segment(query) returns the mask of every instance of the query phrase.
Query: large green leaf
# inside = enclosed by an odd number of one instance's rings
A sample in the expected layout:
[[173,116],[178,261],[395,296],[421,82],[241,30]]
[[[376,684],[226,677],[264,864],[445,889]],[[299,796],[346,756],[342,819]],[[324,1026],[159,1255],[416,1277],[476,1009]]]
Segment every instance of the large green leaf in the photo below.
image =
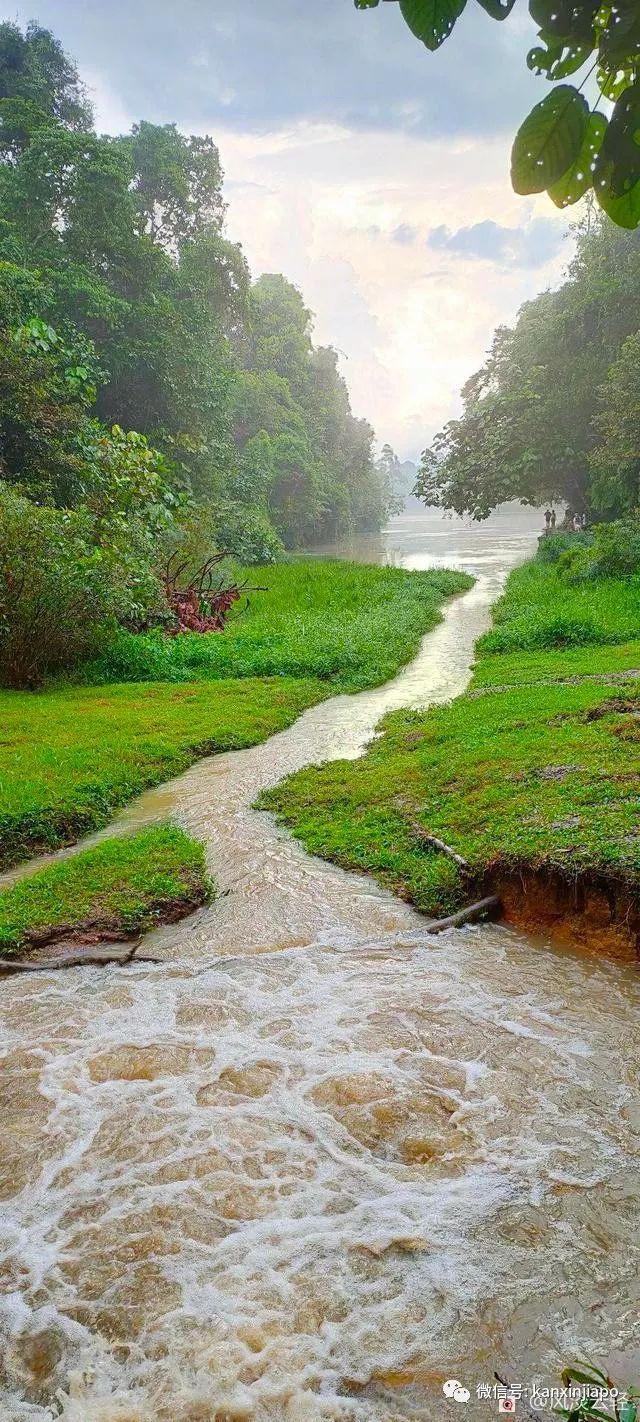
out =
[[588,104],[573,86],[560,85],[545,97],[530,113],[517,133],[512,150],[511,173],[514,190],[520,194],[530,194],[544,191],[559,180],[574,163],[580,152],[583,143],[589,115]]
[[529,0],[529,9],[532,17],[541,28],[558,38],[562,38],[571,43],[585,43],[594,37],[594,19],[600,7],[600,0]]
[[600,189],[595,185],[596,196],[600,206],[617,225],[630,229],[634,229],[640,225],[640,180],[625,194],[619,197],[611,196],[607,189]]
[[502,20],[508,17],[516,0],[479,0],[480,6],[493,18],[497,20]]
[[593,184],[599,192],[612,199],[624,197],[640,179],[640,81],[624,89],[616,102],[598,158]]
[[592,51],[591,44],[572,44],[567,46],[563,40],[556,38],[542,29],[538,36],[544,43],[530,50],[527,56],[527,66],[539,74],[545,72],[550,80],[562,79],[575,72],[583,66]]
[[594,113],[589,116],[582,145],[576,160],[557,182],[551,185],[548,190],[549,194],[556,206],[563,208],[576,202],[592,187],[595,162],[607,130],[607,120],[602,114]]
[[400,8],[404,18],[410,29],[430,50],[436,50],[449,35],[457,19],[465,8],[467,0],[400,0]]

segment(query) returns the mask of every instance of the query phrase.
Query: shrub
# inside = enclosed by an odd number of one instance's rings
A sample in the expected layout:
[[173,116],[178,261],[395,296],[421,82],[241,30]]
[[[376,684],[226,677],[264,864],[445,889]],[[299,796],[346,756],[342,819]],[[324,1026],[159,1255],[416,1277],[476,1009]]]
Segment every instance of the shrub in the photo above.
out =
[[556,564],[567,552],[575,550],[578,546],[581,549],[592,542],[590,534],[577,534],[568,532],[559,531],[550,535],[543,534],[538,543],[537,558],[539,562]]
[[604,639],[601,631],[591,619],[558,614],[552,617],[516,619],[499,624],[481,638],[477,645],[482,654],[588,645],[614,639]]
[[0,680],[5,686],[30,688],[39,685],[47,674],[61,670],[104,649],[116,632],[119,617],[125,614],[129,598],[122,570],[112,557],[93,541],[93,521],[86,512],[70,512],[37,506],[0,483]]
[[640,575],[640,519],[635,518],[600,525],[596,528],[588,546],[575,547],[566,551],[559,560],[559,569],[572,583],[605,578],[624,579]]

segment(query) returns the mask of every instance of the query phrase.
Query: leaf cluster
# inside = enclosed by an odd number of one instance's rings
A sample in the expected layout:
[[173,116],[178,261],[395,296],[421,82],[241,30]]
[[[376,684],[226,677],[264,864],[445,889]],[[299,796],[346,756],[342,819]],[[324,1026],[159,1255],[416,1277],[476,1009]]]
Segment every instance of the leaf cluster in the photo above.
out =
[[[520,195],[547,192],[557,207],[569,207],[592,190],[600,206],[617,225],[633,229],[640,224],[640,10],[635,0],[529,0],[529,14],[538,28],[538,43],[528,51],[527,66],[556,86],[532,110],[519,129],[513,145],[511,165],[512,186]],[[402,15],[415,36],[431,50],[437,49],[448,37],[467,4],[467,0],[398,0]],[[504,21],[510,14],[515,0],[477,0],[491,18]],[[592,107],[582,90],[593,74],[598,100]],[[590,65],[579,87],[563,81]],[[376,7],[380,0],[354,0],[358,10]],[[609,115],[600,108],[604,100],[614,105]]]

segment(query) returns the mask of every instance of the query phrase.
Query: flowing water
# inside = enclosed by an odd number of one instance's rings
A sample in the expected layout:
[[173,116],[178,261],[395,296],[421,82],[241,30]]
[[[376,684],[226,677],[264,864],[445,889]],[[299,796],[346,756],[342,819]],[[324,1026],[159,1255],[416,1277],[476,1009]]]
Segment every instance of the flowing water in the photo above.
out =
[[3,1057],[0,1184],[3,1354],[0,1366],[1,1422],[42,1422],[58,1414],[71,1422],[385,1422],[456,1417],[461,1404],[442,1396],[443,1379],[457,1377],[472,1393],[466,1416],[487,1417],[498,1403],[477,1400],[476,1386],[492,1382],[494,1369],[524,1384],[557,1381],[558,1360],[593,1350],[628,1377],[638,1368],[637,1335],[637,991],[631,967],[564,951],[496,925],[428,937],[422,917],[366,880],[313,859],[250,805],[258,791],[304,763],[360,753],[386,709],[451,697],[466,685],[473,645],[508,567],[528,552],[533,533],[508,521],[477,532],[406,518],[377,553],[416,566],[452,561],[479,574],[475,589],[452,604],[412,665],[381,690],[327,701],[261,747],[203,761],[173,783],[145,796],[120,819],[119,830],[171,813],[203,839],[224,897],[189,921],[151,936],[160,965],[35,975],[1,984],[0,1005]]

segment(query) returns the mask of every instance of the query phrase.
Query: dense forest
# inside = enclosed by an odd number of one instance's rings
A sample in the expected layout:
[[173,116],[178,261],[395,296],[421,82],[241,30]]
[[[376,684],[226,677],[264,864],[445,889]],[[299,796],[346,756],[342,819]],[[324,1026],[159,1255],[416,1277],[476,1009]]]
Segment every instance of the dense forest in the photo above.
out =
[[591,208],[577,231],[577,249],[560,289],[544,292],[521,308],[515,327],[498,327],[486,362],[464,386],[462,416],[448,424],[423,455],[418,488],[427,502],[482,518],[503,500],[518,498],[534,505],[560,498],[595,520],[624,517],[640,505],[640,233],[618,229]]
[[350,528],[377,528],[385,519],[389,495],[373,456],[373,430],[353,415],[334,349],[311,344],[311,316],[299,291],[279,274],[252,280],[241,248],[224,237],[223,171],[215,142],[209,137],[186,137],[174,126],[139,122],[123,137],[100,136],[76,69],[51,33],[33,24],[24,32],[9,22],[0,27],[0,466],[9,518],[27,517],[18,495],[46,508],[80,512],[74,528],[81,543],[103,546],[106,525],[117,540],[118,524],[126,526],[128,558],[178,524],[248,560],[270,561],[285,548],[318,541]]

